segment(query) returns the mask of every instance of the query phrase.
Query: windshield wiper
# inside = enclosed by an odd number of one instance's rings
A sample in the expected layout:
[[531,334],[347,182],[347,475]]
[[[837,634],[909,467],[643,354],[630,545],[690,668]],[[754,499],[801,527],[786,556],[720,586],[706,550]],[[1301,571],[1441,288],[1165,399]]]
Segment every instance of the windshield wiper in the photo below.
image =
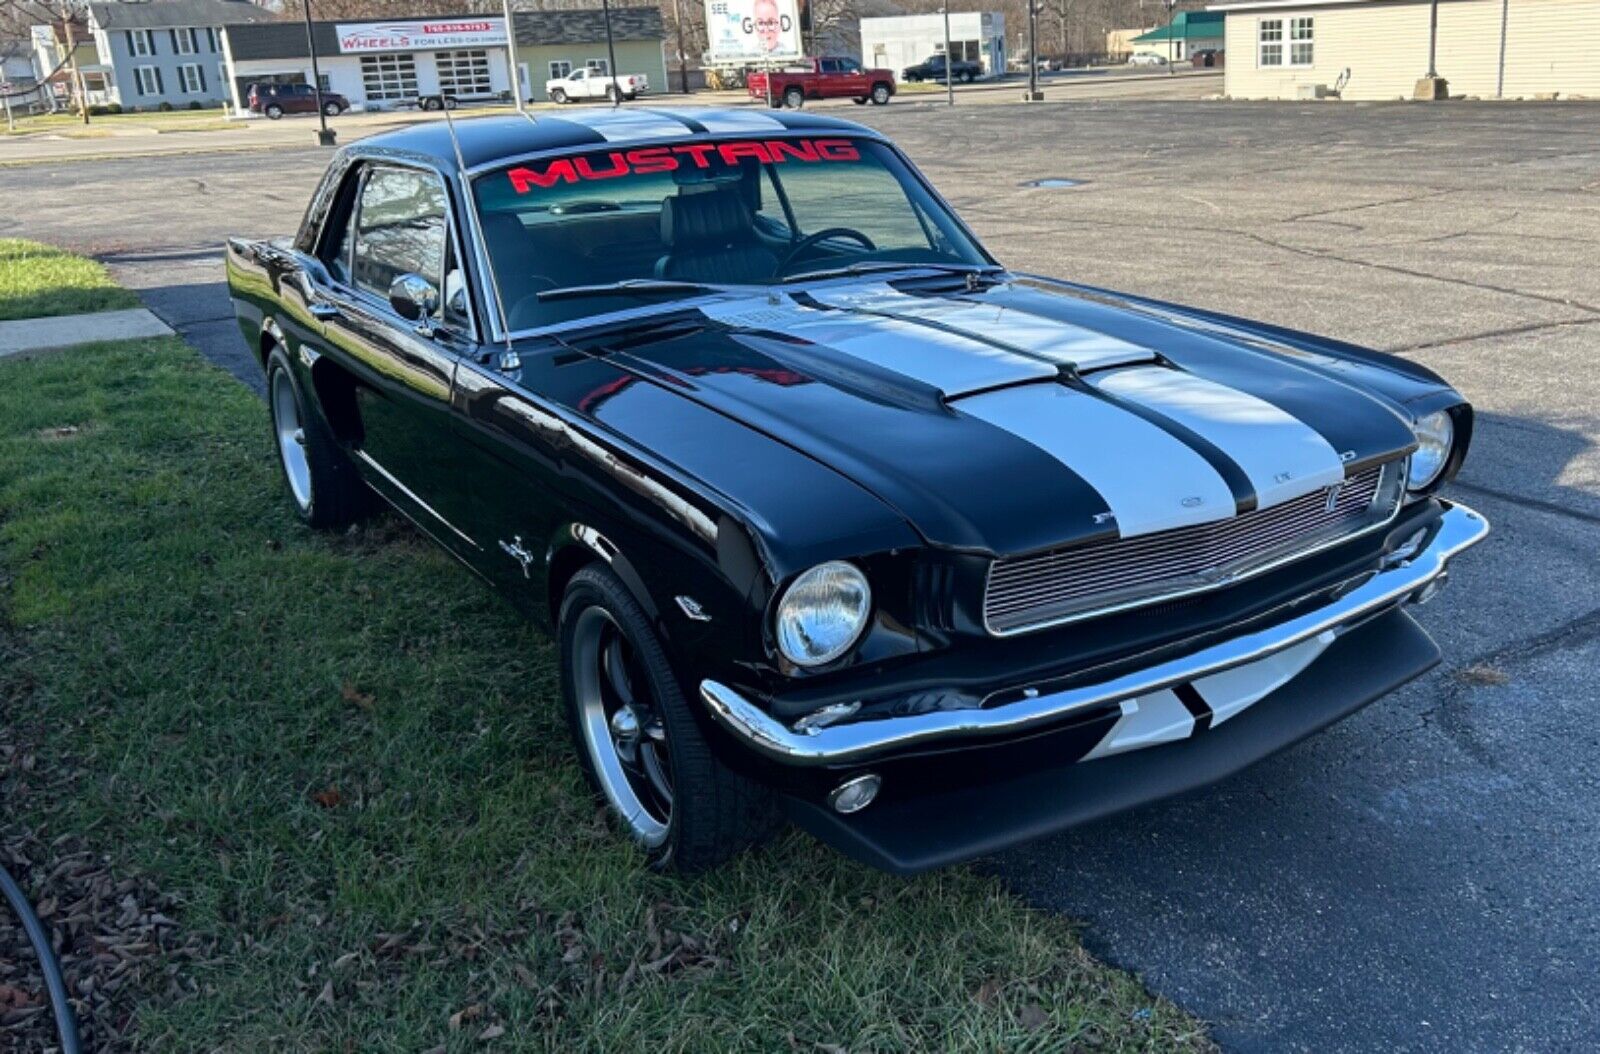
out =
[[575,286],[539,291],[536,295],[539,301],[614,295],[661,295],[715,293],[736,291],[731,287],[715,284],[653,279],[628,279],[610,283]]
[[964,265],[935,263],[881,262],[856,263],[836,268],[813,271],[785,277],[780,282],[784,284],[889,271],[929,270],[939,273],[978,276],[987,276],[1002,272],[1004,268],[993,265]]

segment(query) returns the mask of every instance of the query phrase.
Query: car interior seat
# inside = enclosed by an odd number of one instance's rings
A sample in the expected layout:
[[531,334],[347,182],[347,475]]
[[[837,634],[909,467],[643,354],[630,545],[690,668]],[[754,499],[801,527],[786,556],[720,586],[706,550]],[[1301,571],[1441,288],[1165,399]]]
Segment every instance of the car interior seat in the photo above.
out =
[[778,257],[758,241],[749,207],[735,190],[720,188],[709,192],[683,193],[663,199],[660,220],[660,237],[668,252],[656,262],[655,273],[658,278],[684,281],[734,283],[759,283],[772,279],[778,265]]

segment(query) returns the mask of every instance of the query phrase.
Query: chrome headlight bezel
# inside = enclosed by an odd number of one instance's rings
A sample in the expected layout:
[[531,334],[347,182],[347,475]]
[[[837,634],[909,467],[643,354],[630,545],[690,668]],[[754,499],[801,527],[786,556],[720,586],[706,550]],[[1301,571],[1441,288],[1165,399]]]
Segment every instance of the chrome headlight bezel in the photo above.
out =
[[1454,450],[1455,436],[1455,422],[1449,410],[1439,410],[1420,416],[1412,426],[1419,448],[1410,455],[1406,484],[1408,490],[1414,492],[1425,490],[1436,482],[1449,464]]
[[869,624],[872,610],[872,591],[866,575],[851,562],[835,560],[819,564],[798,575],[785,590],[775,608],[773,629],[778,649],[785,659],[797,666],[809,668],[827,665],[845,655],[859,640]]

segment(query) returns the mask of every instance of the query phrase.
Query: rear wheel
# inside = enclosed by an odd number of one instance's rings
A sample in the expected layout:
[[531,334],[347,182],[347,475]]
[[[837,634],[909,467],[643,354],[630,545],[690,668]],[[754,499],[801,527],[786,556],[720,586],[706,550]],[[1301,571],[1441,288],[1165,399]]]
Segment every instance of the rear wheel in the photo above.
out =
[[625,832],[642,848],[654,869],[689,873],[709,869],[756,842],[773,829],[775,813],[767,791],[723,766],[712,754],[642,609],[610,570],[594,564],[578,572],[568,585],[560,614],[563,696],[569,725],[585,773]]
[[450,110],[454,110],[458,108],[458,100],[453,97],[445,97],[443,100],[443,108]]
[[959,75],[962,83],[971,84],[975,78],[973,71],[965,71]]
[[874,105],[884,106],[889,102],[892,93],[887,85],[880,83],[874,85],[871,92],[871,100]]
[[786,89],[783,94],[783,103],[787,108],[796,109],[802,109],[804,102],[804,94],[801,88],[792,86]]
[[299,517],[310,526],[321,529],[341,529],[361,519],[371,509],[371,492],[313,410],[291,368],[288,357],[281,347],[274,347],[267,360],[267,389],[273,437],[285,482]]

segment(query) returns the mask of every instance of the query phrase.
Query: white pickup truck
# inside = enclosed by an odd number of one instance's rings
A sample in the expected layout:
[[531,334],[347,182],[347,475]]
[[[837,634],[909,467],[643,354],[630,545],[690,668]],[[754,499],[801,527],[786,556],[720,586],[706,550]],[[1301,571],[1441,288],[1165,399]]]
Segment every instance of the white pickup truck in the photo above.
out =
[[573,100],[611,98],[618,94],[627,99],[633,99],[649,90],[648,80],[645,75],[623,75],[619,77],[608,76],[599,70],[585,68],[572,71],[567,77],[548,80],[546,84],[547,95],[552,102],[563,103]]

